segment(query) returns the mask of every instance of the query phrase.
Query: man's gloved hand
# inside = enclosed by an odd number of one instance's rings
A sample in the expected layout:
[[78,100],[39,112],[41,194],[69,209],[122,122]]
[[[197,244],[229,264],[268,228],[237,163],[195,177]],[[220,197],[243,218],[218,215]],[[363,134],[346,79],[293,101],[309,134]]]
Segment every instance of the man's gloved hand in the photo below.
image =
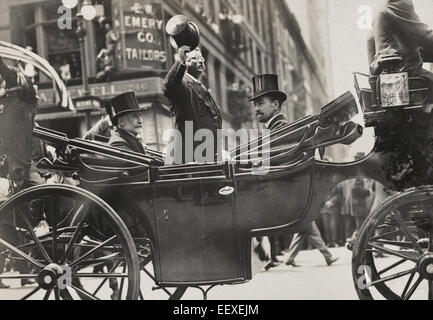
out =
[[184,65],[186,64],[187,54],[187,53],[191,51],[191,47],[186,45],[181,47],[177,50],[176,60],[182,64]]

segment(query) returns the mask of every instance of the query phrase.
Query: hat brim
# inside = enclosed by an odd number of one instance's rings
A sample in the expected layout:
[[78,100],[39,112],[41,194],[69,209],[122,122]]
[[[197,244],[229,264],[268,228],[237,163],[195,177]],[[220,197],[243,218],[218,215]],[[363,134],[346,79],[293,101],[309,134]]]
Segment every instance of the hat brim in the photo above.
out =
[[253,101],[266,95],[270,95],[271,94],[277,96],[279,96],[281,101],[284,102],[287,100],[287,96],[284,92],[276,90],[274,90],[270,91],[262,92],[256,95],[249,99],[249,101]]
[[[200,31],[197,25],[193,22],[188,22],[188,23],[191,27],[195,29],[197,35],[197,39],[191,44],[191,51],[192,51],[198,47],[200,43]],[[172,47],[176,50],[180,49],[179,48],[179,46],[174,38],[175,35],[168,34],[170,35],[170,43]]]
[[136,113],[140,113],[144,111],[143,109],[132,109],[130,110],[125,110],[120,112],[114,116],[113,117],[111,120],[114,124],[118,118],[127,114]]

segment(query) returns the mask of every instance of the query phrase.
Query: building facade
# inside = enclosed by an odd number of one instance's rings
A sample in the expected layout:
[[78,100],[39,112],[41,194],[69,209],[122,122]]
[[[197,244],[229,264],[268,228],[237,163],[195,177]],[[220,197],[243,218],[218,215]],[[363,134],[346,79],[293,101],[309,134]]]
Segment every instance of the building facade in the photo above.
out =
[[[288,3],[278,0],[166,0],[162,1],[138,0],[93,0],[98,15],[92,20],[83,23],[87,32],[82,47],[77,34],[79,23],[76,8],[66,12],[60,0],[1,0],[0,5],[0,39],[31,49],[49,61],[64,80],[73,99],[85,96],[95,96],[102,99],[101,106],[113,96],[125,91],[134,90],[145,113],[143,139],[150,146],[160,150],[164,144],[162,138],[164,130],[172,126],[169,103],[162,93],[162,80],[174,60],[174,52],[165,33],[165,23],[176,14],[183,13],[198,25],[201,35],[200,43],[207,67],[206,72],[202,80],[211,92],[222,111],[223,126],[227,128],[258,127],[253,106],[247,99],[251,94],[251,79],[254,74],[265,73],[276,73],[280,76],[280,87],[290,96],[282,110],[291,121],[317,111],[330,100],[328,60],[324,56],[328,49],[314,39],[309,40],[301,30],[299,21],[304,21],[305,17],[297,17]],[[37,121],[42,125],[65,132],[72,136],[83,136],[90,126],[105,114],[105,109],[77,102],[77,112],[62,110],[56,105],[56,99],[49,80],[42,74],[36,74],[34,78],[40,89],[40,103],[38,108]],[[326,20],[326,9],[311,5],[308,9],[313,10],[317,21]],[[88,76],[89,92],[85,92],[82,81],[84,71]],[[59,22],[70,22],[69,27],[61,28]],[[110,24],[107,30],[103,18],[108,18]],[[308,36],[315,35],[318,30],[312,30]]]

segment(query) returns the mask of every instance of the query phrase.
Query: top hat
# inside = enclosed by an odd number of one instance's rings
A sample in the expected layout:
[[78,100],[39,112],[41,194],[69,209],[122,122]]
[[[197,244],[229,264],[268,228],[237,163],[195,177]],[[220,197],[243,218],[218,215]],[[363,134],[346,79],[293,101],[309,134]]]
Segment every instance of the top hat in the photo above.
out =
[[200,33],[198,28],[196,24],[192,22],[188,21],[187,17],[183,15],[179,14],[179,15],[174,16],[167,22],[166,29],[167,34],[171,36],[170,41],[171,45],[176,49],[186,45],[192,48],[190,49],[193,50],[199,45],[200,39]]
[[142,110],[140,108],[134,92],[126,92],[115,97],[106,105],[106,109],[111,121],[115,124],[120,116],[130,113],[141,112]]
[[283,92],[279,90],[278,81],[278,76],[274,74],[264,74],[260,75],[253,76],[253,82],[254,92],[253,97],[248,100],[252,101],[259,98],[265,95],[271,94],[279,97],[282,103],[287,100],[287,95]]

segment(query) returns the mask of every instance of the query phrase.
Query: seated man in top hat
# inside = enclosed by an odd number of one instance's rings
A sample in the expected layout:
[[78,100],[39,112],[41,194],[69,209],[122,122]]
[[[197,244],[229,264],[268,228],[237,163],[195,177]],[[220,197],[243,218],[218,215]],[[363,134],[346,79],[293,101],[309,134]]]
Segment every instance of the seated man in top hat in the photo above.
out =
[[[256,75],[253,79],[254,95],[250,100],[254,102],[257,119],[267,127],[271,132],[276,130],[289,123],[281,111],[282,104],[287,100],[286,94],[279,90],[278,83],[278,76],[273,74]],[[321,236],[318,227],[314,221],[311,225],[301,232],[296,234],[289,250],[289,258],[286,264],[294,266],[298,266],[294,260],[304,242],[307,238],[318,248],[325,258],[327,264],[330,265],[337,261],[338,258],[333,257],[327,248]],[[276,266],[280,263],[277,258],[276,245],[276,241],[274,237],[269,237],[271,248],[271,262],[264,268],[268,269]]]
[[145,153],[145,148],[140,139],[136,137],[142,131],[142,121],[141,116],[142,110],[139,106],[134,92],[126,92],[112,99],[107,107],[107,111],[113,124],[116,128],[109,141],[111,146],[139,153]]
[[257,119],[266,126],[267,129],[271,130],[275,130],[289,123],[281,111],[282,104],[287,100],[287,95],[278,89],[278,76],[273,74],[264,74],[262,75],[258,75],[253,78],[254,96],[249,100],[254,102]]
[[[183,162],[190,162],[194,161],[193,157],[185,154],[186,150],[186,139],[193,139],[193,137],[186,137],[187,127],[187,123],[193,126],[193,135],[200,129],[209,129],[213,132],[215,147],[217,139],[217,130],[222,128],[222,121],[220,112],[215,101],[207,89],[199,80],[200,77],[205,70],[205,61],[198,46],[198,32],[195,25],[184,20],[183,22],[180,26],[176,24],[169,33],[173,35],[171,39],[173,46],[177,48],[176,61],[168,73],[164,81],[163,87],[164,93],[170,101],[173,115],[176,121],[176,127],[180,132],[182,136],[182,149]],[[201,142],[193,142],[193,151]],[[188,31],[194,31],[191,36],[188,36]],[[171,29],[169,23],[167,29]],[[185,39],[179,40],[179,37]]]
[[[287,97],[286,94],[280,91],[278,85],[278,76],[273,74],[264,74],[262,75],[258,75],[253,77],[254,96],[249,100],[253,102],[255,106],[256,116],[259,121],[265,125],[266,129],[273,131],[289,123],[286,118],[281,112],[282,104],[286,101]],[[270,236],[269,240],[271,248],[271,262],[264,268],[267,270],[272,267],[276,267],[280,262],[277,257],[277,252],[276,248],[277,244],[274,236]]]

